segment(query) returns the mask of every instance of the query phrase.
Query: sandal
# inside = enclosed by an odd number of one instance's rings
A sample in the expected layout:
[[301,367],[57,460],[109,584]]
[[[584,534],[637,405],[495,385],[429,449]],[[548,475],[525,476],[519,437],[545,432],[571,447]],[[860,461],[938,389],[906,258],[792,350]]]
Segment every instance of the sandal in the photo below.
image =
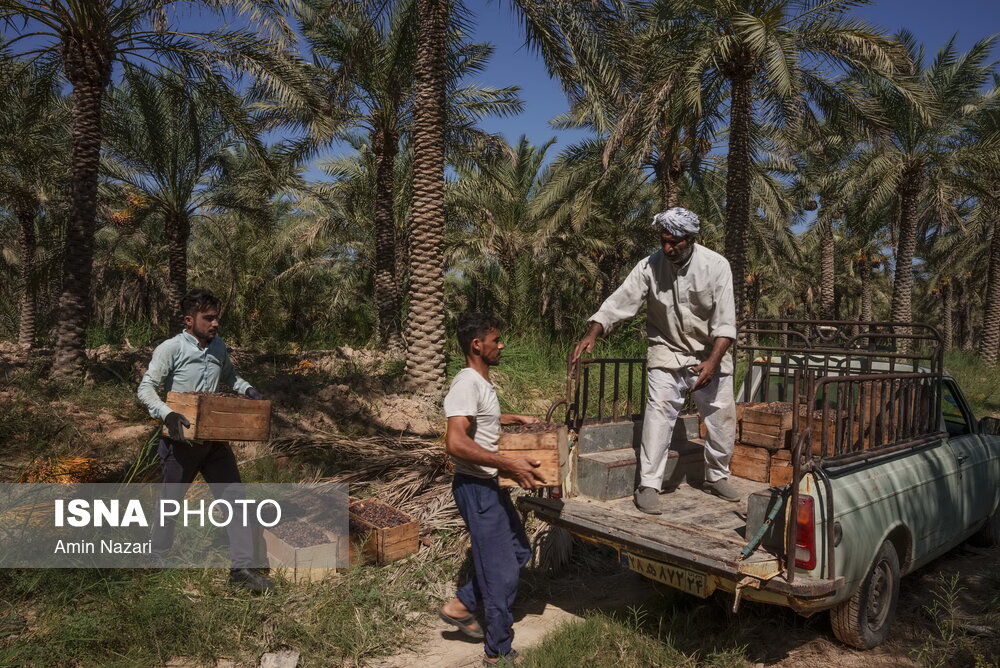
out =
[[440,609],[437,614],[441,620],[449,624],[457,627],[461,632],[470,637],[477,639],[484,639],[484,634],[475,618],[474,615],[470,614],[462,618],[457,618],[449,616]]
[[517,651],[513,649],[505,655],[494,657],[484,656],[482,664],[484,668],[490,668],[522,665],[526,661],[524,657],[520,655]]

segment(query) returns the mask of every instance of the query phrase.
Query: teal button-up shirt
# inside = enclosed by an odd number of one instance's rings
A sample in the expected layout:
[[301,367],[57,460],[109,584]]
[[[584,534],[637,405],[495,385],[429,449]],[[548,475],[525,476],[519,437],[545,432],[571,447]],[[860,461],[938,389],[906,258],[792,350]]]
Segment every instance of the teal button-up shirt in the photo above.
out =
[[151,417],[163,419],[172,411],[158,395],[158,388],[164,383],[168,392],[217,392],[220,381],[234,390],[237,394],[242,395],[251,387],[250,383],[238,376],[229,358],[225,344],[220,337],[215,337],[205,348],[201,348],[196,337],[185,331],[163,342],[154,350],[150,364],[139,385],[138,398],[147,408]]

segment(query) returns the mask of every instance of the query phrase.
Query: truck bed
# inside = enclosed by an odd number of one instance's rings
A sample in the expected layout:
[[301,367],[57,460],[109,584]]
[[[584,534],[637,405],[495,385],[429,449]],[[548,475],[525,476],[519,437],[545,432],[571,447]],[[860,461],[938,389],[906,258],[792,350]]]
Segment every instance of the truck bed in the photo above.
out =
[[[745,569],[748,563],[774,560],[775,556],[761,548],[746,562],[740,562],[740,552],[747,543],[746,530],[747,499],[750,494],[768,488],[767,484],[730,476],[730,480],[740,491],[744,499],[738,503],[729,502],[684,483],[672,492],[661,495],[662,516],[649,515],[636,510],[631,497],[602,501],[585,497],[557,499],[520,496],[517,503],[524,510],[533,512],[544,521],[562,527],[579,536],[612,546],[636,555],[732,581],[739,580],[741,564]],[[767,588],[778,592],[809,596],[823,595],[836,587],[836,583],[823,580],[796,579],[794,584],[787,583],[780,574],[769,582]]]
[[708,566],[719,565],[726,570],[735,569],[741,550],[747,542],[745,534],[748,495],[767,488],[768,484],[732,477],[730,481],[741,493],[743,500],[738,503],[729,502],[684,483],[672,492],[660,495],[663,515],[650,515],[640,512],[635,506],[631,497],[603,501],[584,497],[553,499],[522,497],[518,500],[523,507],[576,533],[599,540],[613,536],[616,544],[620,541],[638,548],[686,552],[692,562]]

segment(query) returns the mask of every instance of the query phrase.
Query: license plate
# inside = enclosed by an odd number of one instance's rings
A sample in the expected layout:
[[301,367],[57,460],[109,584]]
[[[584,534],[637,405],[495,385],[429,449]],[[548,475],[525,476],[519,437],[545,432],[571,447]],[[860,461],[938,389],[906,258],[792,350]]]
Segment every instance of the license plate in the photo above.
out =
[[706,575],[686,569],[638,556],[624,551],[620,551],[620,559],[622,567],[627,568],[644,576],[698,597],[705,598],[712,592],[707,589]]

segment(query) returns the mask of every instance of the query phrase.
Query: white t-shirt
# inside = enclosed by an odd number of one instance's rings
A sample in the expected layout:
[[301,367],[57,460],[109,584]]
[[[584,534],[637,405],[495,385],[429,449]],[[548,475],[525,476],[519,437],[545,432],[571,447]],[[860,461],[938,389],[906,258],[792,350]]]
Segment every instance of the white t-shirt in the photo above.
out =
[[[500,417],[501,410],[494,386],[475,370],[468,367],[459,372],[453,379],[443,405],[446,418],[464,416],[472,419],[473,427],[473,440],[484,449],[493,452],[497,452],[501,429]],[[455,457],[451,457],[457,472],[483,478],[491,478],[497,475],[497,469],[479,465]]]

